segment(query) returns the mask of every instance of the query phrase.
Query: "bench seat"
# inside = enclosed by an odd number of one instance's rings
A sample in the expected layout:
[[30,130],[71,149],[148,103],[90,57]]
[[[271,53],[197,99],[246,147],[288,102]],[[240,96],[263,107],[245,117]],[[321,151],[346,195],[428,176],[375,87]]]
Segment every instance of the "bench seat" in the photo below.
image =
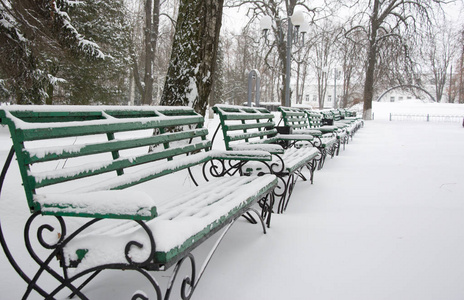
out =
[[[275,156],[274,156],[269,164],[274,165],[276,170],[284,169],[283,174],[292,174],[306,165],[308,161],[312,160],[317,158],[320,153],[318,149],[313,147],[310,145],[305,145],[309,147],[307,149],[303,144],[301,148],[293,147],[286,150],[280,157],[281,159]],[[262,164],[258,163],[249,163],[247,166],[247,172],[260,171],[264,170]],[[285,163],[282,167],[282,160]]]
[[[146,246],[141,249],[131,251],[131,259],[136,262],[145,261],[149,256],[154,255],[151,259],[158,266],[164,266],[189,249],[201,240],[215,232],[215,228],[221,228],[221,224],[239,216],[243,213],[245,208],[249,207],[255,199],[260,197],[271,187],[276,184],[276,178],[272,175],[261,176],[223,177],[186,191],[182,194],[173,196],[166,199],[156,199],[156,189],[151,195],[145,194],[146,199],[151,199],[151,203],[156,209],[156,216],[145,223],[153,234],[157,249],[151,254],[151,248]],[[141,227],[135,222],[120,220],[108,220],[106,225],[94,230],[90,233],[80,235],[70,242],[64,249],[66,264],[71,265],[79,260],[77,267],[71,272],[77,272],[97,266],[107,264],[122,264],[127,262],[124,249],[130,241],[135,240],[145,245],[150,245],[148,237]],[[114,194],[110,192],[107,197],[99,198],[108,205],[114,205]],[[51,201],[59,204],[60,194],[48,199],[46,194],[42,201]],[[129,202],[135,200],[131,197],[124,200]],[[74,197],[82,196],[86,194],[79,194]]]

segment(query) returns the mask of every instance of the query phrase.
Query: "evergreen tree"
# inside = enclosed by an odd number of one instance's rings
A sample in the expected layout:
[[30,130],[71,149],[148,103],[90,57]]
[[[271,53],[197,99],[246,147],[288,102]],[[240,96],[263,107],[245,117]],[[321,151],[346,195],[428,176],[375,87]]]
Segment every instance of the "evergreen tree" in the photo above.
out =
[[55,76],[57,72],[56,64],[70,53],[96,58],[103,58],[104,54],[99,49],[97,45],[85,39],[71,23],[67,11],[77,2],[64,0],[37,1],[31,0],[5,0],[0,2],[0,49],[3,56],[0,66],[1,93],[5,96],[14,96],[15,102],[21,104],[42,104],[50,101],[54,85],[58,82],[63,81]]
[[114,104],[127,103],[128,89],[128,76],[130,62],[129,55],[129,38],[130,28],[125,16],[125,10],[123,0],[105,0],[99,1],[85,0],[82,4],[71,9],[69,13],[77,30],[83,34],[88,39],[98,45],[106,55],[104,59],[83,59],[78,56],[71,56],[69,60],[63,67],[63,75],[67,81],[66,90],[70,93],[67,102],[74,104]]

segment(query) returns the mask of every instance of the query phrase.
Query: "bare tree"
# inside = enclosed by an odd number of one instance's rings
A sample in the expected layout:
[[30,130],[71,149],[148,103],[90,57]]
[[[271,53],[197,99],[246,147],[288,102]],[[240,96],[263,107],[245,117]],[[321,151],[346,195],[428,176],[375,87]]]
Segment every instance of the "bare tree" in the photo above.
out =
[[337,42],[337,47],[338,59],[341,65],[342,73],[342,92],[340,106],[343,108],[356,104],[362,93],[362,88],[360,84],[363,75],[364,65],[362,50],[364,46],[361,38],[355,33],[347,37],[343,34]]
[[458,102],[460,103],[464,103],[464,73],[464,27],[462,30],[461,28],[459,39],[458,38],[459,43],[458,48],[459,46],[460,56],[458,62],[458,68],[457,66],[459,79],[458,88]]
[[353,27],[349,31],[358,31],[364,33],[367,43],[366,54],[366,73],[364,85],[363,100],[364,101],[363,114],[364,119],[372,119],[372,102],[374,94],[374,87],[376,71],[380,63],[379,61],[381,52],[388,43],[381,43],[385,41],[395,39],[397,44],[402,44],[404,33],[408,31],[413,33],[420,24],[431,24],[432,20],[431,16],[436,8],[446,1],[438,0],[385,0],[387,1],[377,0],[367,1],[356,0],[346,4],[358,6],[358,12],[354,17],[358,25]]
[[426,39],[422,48],[423,56],[425,60],[425,64],[429,67],[435,89],[435,98],[437,102],[441,102],[443,100],[443,96],[448,79],[451,80],[448,76],[448,72],[455,54],[455,49],[456,45],[452,42],[456,40],[456,36],[453,32],[452,29],[443,24],[442,26],[436,26],[432,27],[426,36]]
[[[144,9],[145,16],[144,39],[144,45],[143,76],[140,75],[140,69],[135,50],[132,50],[133,72],[135,82],[139,92],[141,95],[141,104],[148,105],[152,103],[153,87],[153,69],[157,44],[158,40],[160,15],[160,0],[145,0]],[[141,78],[141,77],[143,77],[143,83]]]
[[[292,16],[296,7],[308,13],[308,14],[312,19],[318,9],[308,7],[307,1],[297,0],[252,0],[245,1],[239,0],[231,0],[227,2],[228,6],[236,6],[247,5],[249,8],[247,15],[250,15],[250,23],[265,16],[269,16],[273,19],[275,23],[269,36],[272,40],[268,52],[276,51],[278,60],[278,72],[280,75],[280,83],[284,83],[287,78],[287,68],[291,68],[291,62],[288,66],[287,59],[287,38],[289,33],[293,30],[291,25],[289,29],[288,27],[289,17]],[[282,105],[285,105],[285,89],[281,87],[280,92],[279,99]],[[266,55],[268,58],[273,56]]]
[[315,71],[316,77],[318,99],[319,109],[324,109],[325,99],[327,91],[327,87],[330,71],[335,63],[336,58],[335,53],[335,44],[341,32],[338,28],[335,28],[330,22],[326,21],[319,26],[314,26],[313,31],[315,38],[313,43],[312,52],[309,61]]
[[296,53],[293,54],[294,60],[297,66],[296,71],[296,81],[295,94],[296,92],[295,98],[297,104],[303,104],[303,97],[305,89],[306,82],[308,78],[309,68],[310,64],[308,62],[311,53],[311,49],[314,43],[314,34],[313,37],[307,41],[307,42],[297,49]]

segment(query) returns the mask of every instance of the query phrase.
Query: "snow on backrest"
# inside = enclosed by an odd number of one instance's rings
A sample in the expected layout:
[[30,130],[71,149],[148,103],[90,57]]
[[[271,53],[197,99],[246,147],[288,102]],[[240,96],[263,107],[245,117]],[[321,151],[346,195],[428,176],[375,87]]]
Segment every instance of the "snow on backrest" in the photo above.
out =
[[[9,126],[29,206],[33,210],[39,210],[38,204],[33,201],[34,195],[41,192],[64,192],[76,189],[76,181],[78,186],[98,186],[98,189],[121,189],[157,177],[162,176],[198,163],[191,154],[210,149],[211,143],[206,137],[208,133],[203,126],[204,119],[191,108],[185,107],[129,107],[107,106],[9,106],[0,109],[0,123]],[[140,172],[141,169],[149,169],[151,172]],[[100,184],[108,181],[113,183],[110,185]],[[202,160],[206,156],[202,155],[197,160]]]
[[258,143],[263,141],[269,137],[275,135],[277,132],[274,121],[274,115],[265,108],[224,105],[215,105],[213,108],[214,112],[220,116],[222,131],[223,131],[224,141],[228,150],[232,149],[233,145],[247,143]]

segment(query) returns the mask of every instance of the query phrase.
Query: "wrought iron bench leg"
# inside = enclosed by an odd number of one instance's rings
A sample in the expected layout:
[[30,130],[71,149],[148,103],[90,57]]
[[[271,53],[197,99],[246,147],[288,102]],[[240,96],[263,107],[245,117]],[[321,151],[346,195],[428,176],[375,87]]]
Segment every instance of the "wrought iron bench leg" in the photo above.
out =
[[[77,289],[80,291],[92,280],[103,270],[99,270],[95,272],[80,285]],[[73,293],[68,296],[68,298],[72,298],[77,294],[73,292]]]

